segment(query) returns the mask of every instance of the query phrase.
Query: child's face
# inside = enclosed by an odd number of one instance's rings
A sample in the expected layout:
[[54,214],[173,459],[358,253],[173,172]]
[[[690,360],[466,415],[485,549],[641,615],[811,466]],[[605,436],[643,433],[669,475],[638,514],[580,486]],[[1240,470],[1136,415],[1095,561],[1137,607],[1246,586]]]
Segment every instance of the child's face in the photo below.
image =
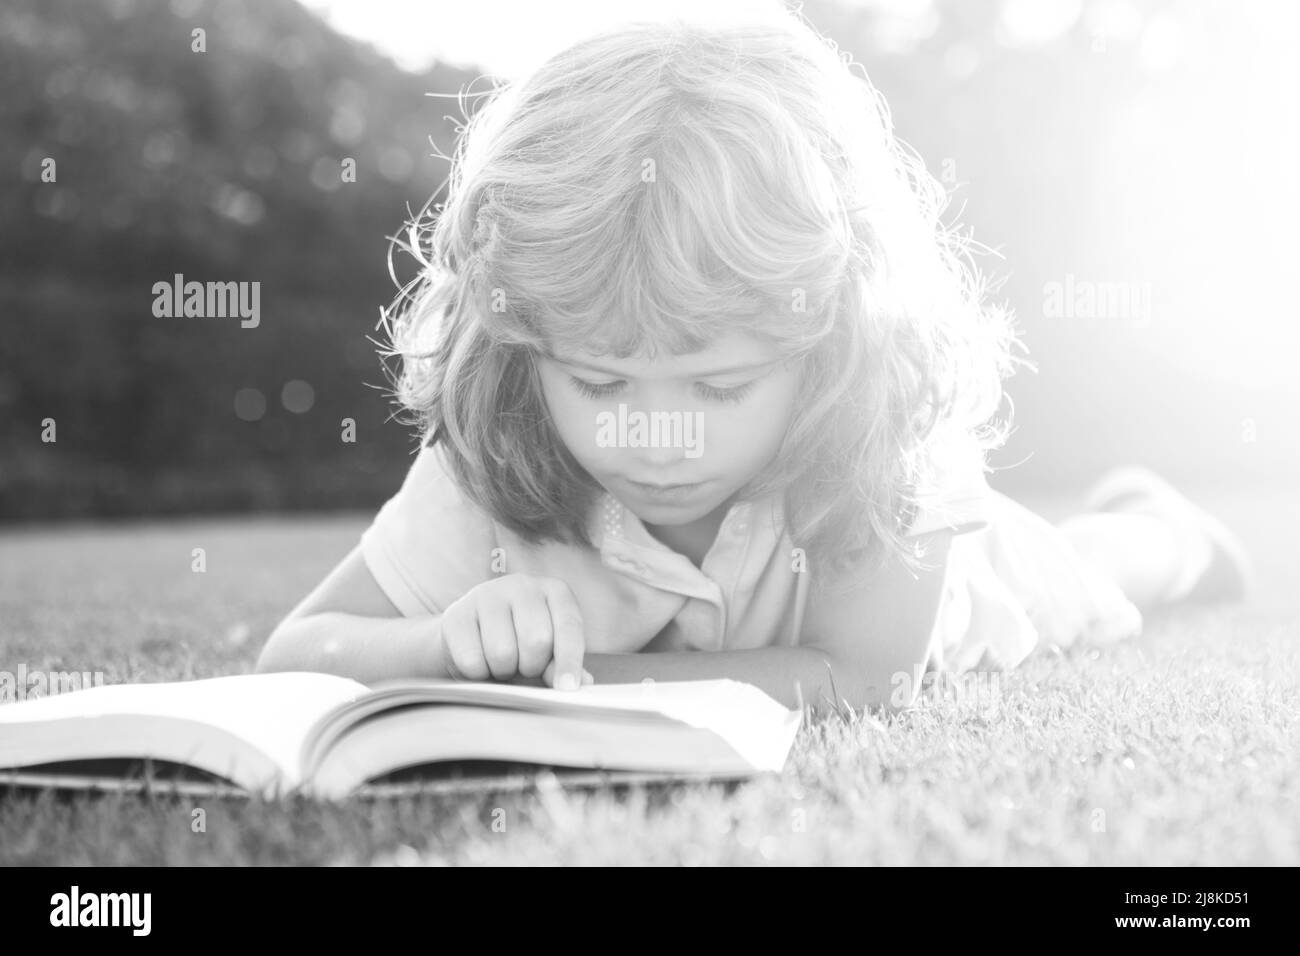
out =
[[[648,525],[690,524],[714,511],[771,461],[782,443],[797,399],[799,371],[771,345],[748,335],[729,334],[694,355],[617,359],[584,353],[536,357],[544,397],[558,432],[573,457],[605,488]],[[656,490],[637,483],[691,486],[674,490]]]

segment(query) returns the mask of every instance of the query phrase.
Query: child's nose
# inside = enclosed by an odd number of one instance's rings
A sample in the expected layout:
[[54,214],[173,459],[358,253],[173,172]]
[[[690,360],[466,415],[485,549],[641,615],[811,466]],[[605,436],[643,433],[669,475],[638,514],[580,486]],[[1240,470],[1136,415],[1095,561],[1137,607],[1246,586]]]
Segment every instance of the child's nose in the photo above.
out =
[[659,447],[650,446],[630,449],[640,466],[637,473],[645,480],[652,480],[665,483],[688,482],[692,480],[689,475],[682,474],[686,464],[685,448],[673,443],[671,435],[659,436],[667,442]]

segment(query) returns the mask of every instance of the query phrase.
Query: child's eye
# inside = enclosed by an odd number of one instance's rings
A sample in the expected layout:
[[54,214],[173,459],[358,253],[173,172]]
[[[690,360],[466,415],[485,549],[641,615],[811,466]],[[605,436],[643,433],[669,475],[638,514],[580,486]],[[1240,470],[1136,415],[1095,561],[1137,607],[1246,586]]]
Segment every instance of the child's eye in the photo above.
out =
[[[702,395],[711,400],[726,402],[738,402],[743,400],[752,388],[754,383],[750,382],[739,386],[723,388],[702,384],[697,385]],[[624,383],[620,380],[606,383],[592,383],[570,376],[571,382],[581,393],[590,398],[608,397],[619,391]]]
[[592,383],[570,376],[570,380],[581,393],[591,398],[607,397],[617,392],[623,383],[619,381],[604,383]]
[[739,402],[743,400],[752,388],[754,383],[750,382],[742,385],[725,388],[720,388],[702,384],[698,387],[706,397],[714,400],[726,402]]

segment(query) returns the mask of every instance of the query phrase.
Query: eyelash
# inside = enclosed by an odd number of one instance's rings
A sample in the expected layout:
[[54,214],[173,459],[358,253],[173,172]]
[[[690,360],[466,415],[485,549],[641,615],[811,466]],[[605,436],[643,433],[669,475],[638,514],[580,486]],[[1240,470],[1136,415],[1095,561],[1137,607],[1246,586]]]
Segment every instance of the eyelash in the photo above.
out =
[[[734,403],[742,401],[753,388],[754,381],[739,386],[723,389],[703,385],[699,386],[706,398],[721,402]],[[579,391],[588,398],[600,398],[609,397],[618,391],[621,383],[617,382],[600,384],[595,384],[570,376],[570,380]]]

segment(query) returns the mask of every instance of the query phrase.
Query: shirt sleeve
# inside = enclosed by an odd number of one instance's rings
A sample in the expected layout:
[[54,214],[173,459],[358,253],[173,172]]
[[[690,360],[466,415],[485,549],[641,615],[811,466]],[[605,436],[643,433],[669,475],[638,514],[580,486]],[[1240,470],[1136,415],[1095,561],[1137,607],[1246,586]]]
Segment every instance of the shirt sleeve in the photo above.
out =
[[917,513],[905,536],[913,536],[945,529],[961,534],[977,531],[989,526],[992,504],[992,491],[985,476],[983,456],[978,446],[971,440],[960,443],[937,456],[936,465],[938,477],[936,490],[919,498]]
[[398,492],[383,505],[359,540],[363,558],[380,587],[403,615],[409,617],[438,614],[474,586],[491,577],[492,550],[496,545],[495,524],[483,510],[466,498],[446,467],[441,444],[421,447]]

